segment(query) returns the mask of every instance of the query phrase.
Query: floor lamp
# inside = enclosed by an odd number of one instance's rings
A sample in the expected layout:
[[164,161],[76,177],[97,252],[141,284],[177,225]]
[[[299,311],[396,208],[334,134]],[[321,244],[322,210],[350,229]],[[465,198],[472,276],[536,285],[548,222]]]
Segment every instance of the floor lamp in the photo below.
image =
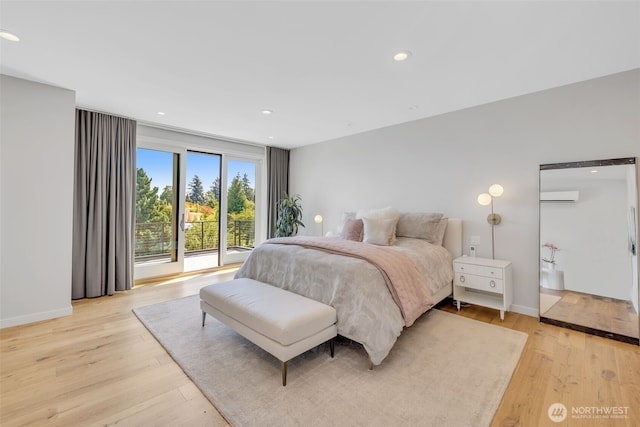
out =
[[317,223],[321,224],[321,236],[324,236],[323,227],[323,217],[319,214],[317,215],[315,215],[314,219],[315,223]]

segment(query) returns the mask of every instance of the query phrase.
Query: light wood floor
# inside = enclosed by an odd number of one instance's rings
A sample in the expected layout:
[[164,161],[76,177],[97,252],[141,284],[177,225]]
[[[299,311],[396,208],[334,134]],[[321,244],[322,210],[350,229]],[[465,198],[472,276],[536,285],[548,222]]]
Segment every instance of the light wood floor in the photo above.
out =
[[543,314],[544,317],[609,332],[635,338],[639,338],[639,326],[638,315],[635,311],[631,302],[567,290],[553,290],[540,287],[541,293],[558,296],[562,298]]
[[[195,294],[205,284],[230,279],[233,271],[145,285],[110,297],[73,302],[73,316],[0,330],[0,422],[2,426],[39,425],[80,426],[97,425],[152,426],[217,426],[226,424],[214,408],[131,312],[132,308]],[[462,309],[459,315],[529,333],[528,342],[491,426],[640,426],[640,349],[635,346],[539,323],[536,318],[510,313],[500,322],[498,311],[472,306]],[[548,407],[555,402],[564,404],[571,414],[573,406],[583,412],[591,407],[604,408],[615,407],[626,411],[626,417],[617,419],[571,419],[555,424],[547,416]],[[457,314],[455,308],[447,304],[439,309]]]

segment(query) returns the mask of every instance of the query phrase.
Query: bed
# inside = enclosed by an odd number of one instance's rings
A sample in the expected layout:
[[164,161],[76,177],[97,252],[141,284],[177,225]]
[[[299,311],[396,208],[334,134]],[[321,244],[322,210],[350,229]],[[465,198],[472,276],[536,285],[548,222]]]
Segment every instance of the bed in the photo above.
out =
[[[409,327],[417,317],[451,294],[453,277],[452,260],[461,255],[461,219],[439,217],[446,225],[441,234],[439,242],[430,242],[420,233],[413,233],[411,227],[424,225],[425,218],[434,218],[432,214],[412,213],[398,214],[393,229],[393,237],[382,246],[375,234],[381,222],[385,222],[388,235],[388,218],[355,218],[365,221],[360,238],[345,238],[344,228],[341,237],[297,237],[281,239],[271,239],[256,247],[237,272],[235,278],[246,277],[270,284],[324,303],[336,308],[338,334],[363,345],[373,366],[380,364],[388,354],[404,328]],[[414,264],[410,269],[405,266],[390,274],[397,281],[410,282],[399,285],[420,288],[419,294],[427,287],[426,296],[418,296],[419,301],[408,301],[405,290],[405,303],[414,305],[408,309],[400,303],[389,282],[389,277],[379,265],[357,254],[340,254],[340,245],[346,245],[348,250],[360,248],[379,247],[375,260],[395,264],[397,260],[408,259]],[[420,276],[400,277],[410,270],[416,270]],[[421,280],[422,284],[410,285]]]

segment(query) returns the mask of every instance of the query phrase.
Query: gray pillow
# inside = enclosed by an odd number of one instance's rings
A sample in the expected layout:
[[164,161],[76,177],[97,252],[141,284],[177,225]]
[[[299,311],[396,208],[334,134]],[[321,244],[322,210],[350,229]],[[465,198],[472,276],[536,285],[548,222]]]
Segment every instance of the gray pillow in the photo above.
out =
[[444,228],[446,228],[446,223],[440,224],[443,217],[443,213],[437,213],[420,212],[416,213],[402,213],[398,221],[395,234],[399,237],[406,237],[424,239],[431,243],[441,245],[444,234]]

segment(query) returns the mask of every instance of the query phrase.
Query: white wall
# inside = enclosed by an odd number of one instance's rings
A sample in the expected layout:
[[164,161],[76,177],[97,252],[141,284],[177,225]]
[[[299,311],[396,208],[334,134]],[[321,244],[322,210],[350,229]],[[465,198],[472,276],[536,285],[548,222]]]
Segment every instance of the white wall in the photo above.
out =
[[485,220],[489,209],[476,203],[476,197],[494,183],[503,184],[506,193],[495,201],[495,210],[502,215],[503,222],[496,229],[496,258],[512,260],[514,280],[514,311],[534,315],[538,313],[538,173],[540,164],[558,162],[640,156],[640,69],[480,106],[296,149],[291,152],[291,193],[301,194],[304,211],[305,234],[320,234],[319,226],[313,222],[313,215],[320,213],[325,217],[324,231],[337,228],[342,211],[391,205],[403,211],[429,210],[443,212],[450,216],[463,218],[464,248],[467,252],[471,234],[482,237],[477,256],[490,256],[490,227]]
[[1,128],[0,141],[0,327],[7,327],[71,314],[72,216],[74,153],[74,130],[75,92],[59,88],[2,75],[0,82],[1,98],[0,121]]
[[[555,255],[556,269],[564,272],[564,289],[623,300],[630,300],[633,274],[629,257],[627,216],[628,208],[626,175],[624,179],[589,179],[573,180],[567,189],[579,191],[579,200],[575,202],[542,202],[540,208],[540,242],[552,242],[561,249]],[[546,187],[542,180],[542,191],[561,191],[552,187]],[[541,247],[541,256],[549,257],[550,251]],[[548,175],[553,170],[542,172]]]

